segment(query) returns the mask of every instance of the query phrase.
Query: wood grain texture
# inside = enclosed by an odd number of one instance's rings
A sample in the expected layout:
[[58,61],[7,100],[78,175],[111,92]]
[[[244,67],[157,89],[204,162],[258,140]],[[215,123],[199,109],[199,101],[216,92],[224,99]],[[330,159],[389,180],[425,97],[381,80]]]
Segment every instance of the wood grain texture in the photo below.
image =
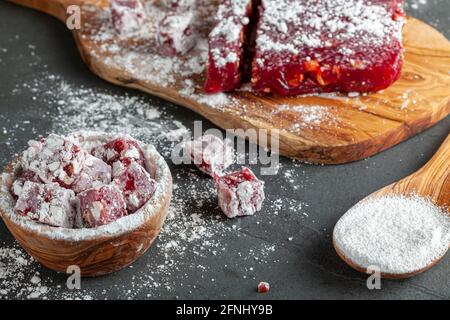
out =
[[[83,29],[73,31],[74,37],[82,57],[92,71],[102,78],[115,84],[142,90],[193,110],[224,129],[267,129],[269,138],[274,130],[279,130],[280,141],[279,146],[282,155],[314,163],[329,164],[344,163],[363,159],[383,151],[432,126],[450,114],[450,42],[440,33],[426,24],[410,17],[404,31],[405,63],[401,79],[385,91],[354,98],[342,95],[332,96],[312,96],[292,97],[258,96],[248,91],[241,91],[227,95],[238,102],[218,108],[181,94],[183,89],[181,83],[187,79],[180,75],[174,85],[163,85],[116,65],[106,62],[112,58],[103,52],[101,42],[91,40],[88,35],[96,32],[95,28],[102,23],[92,10],[82,10]],[[12,2],[42,11],[54,16],[62,21],[66,21],[66,7],[73,3],[92,5],[99,11],[108,4],[106,0],[12,0]],[[320,106],[326,110],[327,118],[318,124],[307,124],[308,109]],[[205,76],[189,78],[194,81],[199,95],[203,94],[200,89]],[[118,40],[116,42],[121,49],[130,47],[129,43]],[[140,49],[151,50],[152,44],[146,44]],[[205,26],[204,37],[209,29]],[[302,110],[298,112],[298,106],[302,106]]]
[[[53,235],[57,228],[35,223],[39,228],[29,228],[13,219],[16,214],[13,208],[14,199],[6,208],[0,208],[0,215],[8,229],[23,248],[40,263],[46,267],[58,272],[66,273],[68,266],[79,266],[82,276],[89,277],[101,276],[117,271],[130,265],[147,251],[158,235],[167,216],[172,194],[172,178],[167,166],[163,172],[154,172],[159,185],[164,185],[163,194],[157,199],[158,203],[154,205],[150,201],[134,214],[143,214],[143,222],[124,232],[101,232],[93,236],[79,236],[75,239],[68,237],[50,236],[42,231],[48,231]],[[12,198],[9,192],[11,181],[6,183],[0,175],[0,185],[6,184],[6,188],[0,188],[0,197]],[[3,172],[7,175],[14,175],[17,159],[7,166]],[[70,230],[77,234],[80,230],[75,230]],[[152,163],[156,159],[147,159]]]
[[[373,198],[392,195],[403,195],[407,196],[416,195],[429,198],[434,203],[445,210],[450,214],[450,134],[441,147],[431,160],[423,167],[415,173],[374,193],[362,201]],[[436,259],[429,264],[426,268],[417,271],[413,273],[401,274],[382,274],[382,278],[397,279],[408,278],[424,272],[428,270],[442,259]],[[352,268],[363,273],[367,272],[364,268],[360,267],[356,262],[350,260],[345,254],[337,245],[333,239],[334,247],[339,257]]]

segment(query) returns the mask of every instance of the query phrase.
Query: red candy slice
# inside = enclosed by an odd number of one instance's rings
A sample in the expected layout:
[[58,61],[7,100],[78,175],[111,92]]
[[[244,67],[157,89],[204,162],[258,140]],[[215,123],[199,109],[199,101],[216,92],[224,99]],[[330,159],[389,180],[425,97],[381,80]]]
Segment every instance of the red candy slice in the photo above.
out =
[[126,204],[121,192],[118,188],[112,185],[86,190],[78,195],[79,205],[79,213],[83,226],[89,228],[93,228],[108,224],[127,215]]
[[159,50],[161,54],[169,56],[184,55],[195,46],[196,40],[196,36],[193,27],[193,14],[190,12],[178,13],[169,11],[161,21],[158,27],[157,37],[159,44]]
[[253,64],[252,79],[253,89],[260,93],[274,93],[285,96],[301,94],[338,91],[351,92],[368,92],[381,90],[389,86],[399,78],[403,64],[402,29],[404,23],[403,0],[323,0],[319,1],[299,0],[262,0],[258,29],[255,58]]
[[258,179],[250,169],[244,167],[241,171],[232,173],[221,177],[217,176],[215,178],[216,186],[217,184],[219,205],[227,217],[232,218],[240,216],[254,215],[256,212],[261,210],[263,202],[265,198],[264,189],[264,182]]
[[124,36],[132,34],[140,30],[145,22],[147,14],[143,5],[140,0],[110,0],[111,17],[112,23],[115,29],[119,34]]
[[73,191],[62,188],[56,184],[44,184],[26,181],[23,186],[19,197],[16,203],[15,208],[16,212],[33,220],[56,227],[73,228],[75,217],[75,210],[73,206],[75,197],[75,195]]
[[132,162],[128,164],[124,164],[119,162],[113,165],[114,178],[113,183],[118,189],[122,191],[129,213],[134,213],[144,205],[153,195],[156,189],[156,181],[152,179],[148,172],[140,165],[136,162]]
[[243,62],[244,49],[248,36],[248,26],[253,14],[253,0],[240,0],[236,1],[230,0],[224,0],[220,5],[215,19],[216,25],[211,32],[209,36],[209,53],[207,71],[207,79],[203,89],[209,93],[225,92],[234,90],[241,84],[241,74]]
[[128,159],[136,161],[143,166],[144,160],[144,156],[142,151],[137,141],[130,138],[118,138],[92,150],[92,155],[103,160],[105,162],[110,165],[117,161],[122,161]]
[[185,151],[194,162],[194,163],[200,170],[213,177],[217,174],[219,175],[234,162],[234,149],[231,141],[227,139],[223,140],[213,135],[205,135],[194,141],[187,142],[185,146]]

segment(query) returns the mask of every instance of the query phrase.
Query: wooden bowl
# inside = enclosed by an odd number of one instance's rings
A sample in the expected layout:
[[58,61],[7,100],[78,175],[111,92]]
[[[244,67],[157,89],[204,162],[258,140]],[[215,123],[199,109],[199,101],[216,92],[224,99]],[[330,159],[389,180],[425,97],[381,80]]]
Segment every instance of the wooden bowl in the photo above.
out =
[[[172,177],[166,162],[153,146],[139,143],[145,154],[145,165],[150,174],[158,183],[154,196],[139,210],[108,225],[92,229],[70,229],[47,226],[15,213],[14,208],[15,201],[9,191],[16,172],[20,169],[20,159],[14,161],[7,166],[0,179],[0,214],[8,229],[27,252],[43,265],[55,271],[66,273],[69,266],[79,266],[82,276],[98,276],[108,274],[119,270],[129,265],[145,253],[156,238],[166,218],[172,195]],[[102,133],[83,132],[72,135],[79,139],[81,146],[92,146],[119,137]]]

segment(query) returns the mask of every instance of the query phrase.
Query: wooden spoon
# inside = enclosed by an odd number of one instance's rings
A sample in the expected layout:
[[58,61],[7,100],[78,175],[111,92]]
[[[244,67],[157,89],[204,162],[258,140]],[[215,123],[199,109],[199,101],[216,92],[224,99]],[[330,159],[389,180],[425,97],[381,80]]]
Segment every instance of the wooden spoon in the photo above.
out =
[[[429,162],[417,172],[370,195],[362,201],[366,201],[385,196],[399,195],[408,196],[415,195],[428,198],[437,206],[448,212],[450,209],[450,134],[439,150]],[[339,257],[351,267],[362,273],[368,273],[367,269],[360,266],[356,261],[352,261],[338,245],[334,233],[333,240],[334,247]],[[420,270],[410,273],[398,274],[381,273],[382,278],[398,279],[411,277],[428,270],[441,260],[445,254],[431,262],[430,264]]]

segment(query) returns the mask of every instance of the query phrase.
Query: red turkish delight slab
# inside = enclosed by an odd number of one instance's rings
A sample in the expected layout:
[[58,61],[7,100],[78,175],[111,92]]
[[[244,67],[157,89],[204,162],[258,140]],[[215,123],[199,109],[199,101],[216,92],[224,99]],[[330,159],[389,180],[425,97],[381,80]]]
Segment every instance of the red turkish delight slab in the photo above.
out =
[[71,190],[65,189],[56,184],[44,184],[26,181],[23,186],[19,197],[16,203],[15,208],[16,212],[31,219],[51,226],[69,228],[73,228],[75,219],[75,211],[74,207],[75,193]]
[[114,140],[110,141],[103,145],[92,150],[92,155],[103,160],[105,162],[110,165],[117,161],[122,161],[126,159],[136,161],[143,166],[144,160],[144,156],[142,150],[139,146],[139,144],[136,140],[129,138],[119,138]]
[[234,149],[231,141],[227,139],[224,140],[214,135],[204,135],[197,139],[186,143],[184,148],[186,153],[201,171],[213,177],[222,173],[226,169],[234,163]]
[[112,185],[111,185],[90,189],[83,192],[78,195],[79,212],[83,227],[93,228],[108,224],[127,215],[126,204],[121,192],[118,188]]
[[88,189],[94,188],[111,183],[111,166],[110,166],[100,159],[93,156],[87,153],[84,165],[79,178],[71,187],[71,189],[78,193],[82,192]]
[[110,0],[111,20],[113,25],[115,29],[119,34],[123,36],[130,35],[141,30],[142,27],[146,20],[147,15],[144,6],[140,0]]
[[323,0],[319,1],[303,0],[262,0],[257,35],[255,58],[253,64],[252,79],[253,89],[260,93],[273,93],[285,95],[339,91],[350,92],[368,92],[381,90],[389,86],[399,78],[403,62],[402,29],[404,23],[403,0]]
[[64,137],[52,134],[38,142],[33,140],[29,142],[30,147],[25,151],[22,158],[23,166],[25,170],[34,172],[44,183],[50,183],[55,182],[59,184],[63,187],[70,187],[79,177],[83,167],[87,154],[73,141]]
[[195,46],[196,40],[193,24],[193,13],[188,11],[182,13],[172,12],[168,12],[164,17],[159,24],[157,32],[157,37],[159,45],[159,52],[164,55],[170,56],[181,55],[185,54]]
[[253,0],[224,0],[219,6],[217,14],[215,18],[216,24],[209,36],[209,53],[207,71],[207,78],[204,87],[205,91],[209,93],[225,92],[233,90],[239,86],[241,82],[241,73],[243,64],[244,48],[247,40],[248,26],[252,17],[253,11]]
[[261,210],[263,202],[265,198],[264,189],[264,182],[258,179],[252,171],[248,168],[244,167],[241,171],[222,176],[216,176],[215,181],[217,186],[219,205],[227,217],[232,218],[243,216],[254,215],[256,212]]
[[130,213],[134,213],[143,206],[146,202],[150,200],[156,189],[156,181],[152,179],[149,173],[140,165],[135,161],[127,163],[125,162],[116,162],[113,166],[113,170],[114,178],[113,183],[123,194],[127,208]]

